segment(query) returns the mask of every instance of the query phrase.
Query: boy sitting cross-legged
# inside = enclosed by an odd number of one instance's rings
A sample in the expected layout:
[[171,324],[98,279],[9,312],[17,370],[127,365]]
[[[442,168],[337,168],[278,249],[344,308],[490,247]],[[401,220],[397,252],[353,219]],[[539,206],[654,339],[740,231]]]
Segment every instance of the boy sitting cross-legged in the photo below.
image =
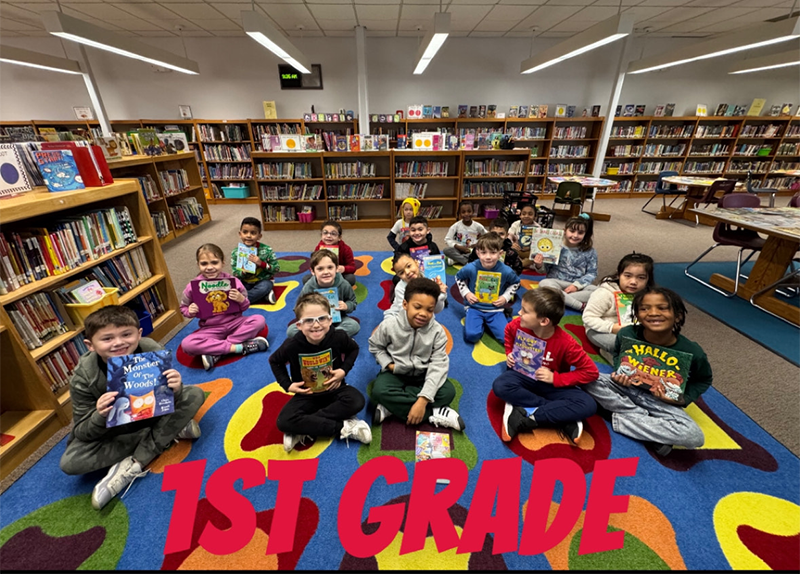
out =
[[239,236],[240,242],[248,247],[257,249],[257,255],[249,255],[248,260],[255,265],[255,271],[251,273],[236,267],[238,251],[238,246],[232,250],[231,257],[232,275],[240,279],[247,291],[247,296],[252,304],[257,303],[264,298],[271,304],[275,304],[276,300],[273,279],[276,273],[280,271],[279,263],[272,249],[267,245],[260,242],[262,235],[262,228],[261,221],[254,217],[245,217],[240,225]]
[[70,390],[74,425],[69,437],[66,449],[60,461],[60,469],[69,475],[82,474],[110,467],[108,473],[93,489],[91,500],[93,508],[100,510],[137,478],[147,473],[143,469],[177,439],[195,439],[200,437],[200,427],[193,419],[206,397],[199,387],[183,386],[180,373],[174,369],[164,371],[168,385],[174,394],[174,413],[107,428],[106,423],[118,392],[107,392],[107,359],[111,357],[163,350],[160,344],[148,338],[142,338],[138,315],[127,307],[114,305],[104,307],[90,314],[84,321],[84,341],[90,351],[81,357],[70,381]]
[[[308,293],[299,298],[294,309],[299,330],[294,336],[287,339],[270,357],[269,362],[278,383],[284,390],[295,394],[279,413],[276,424],[279,430],[284,433],[284,448],[288,453],[307,436],[337,437],[343,439],[353,438],[368,445],[372,438],[370,427],[367,423],[354,417],[365,405],[364,396],[356,389],[346,384],[344,378],[353,367],[359,352],[358,344],[344,331],[331,328],[331,318],[328,300],[318,293]],[[290,366],[290,375],[285,366],[288,362]]]
[[434,425],[463,430],[466,425],[457,412],[448,406],[455,397],[455,388],[447,379],[449,360],[446,350],[447,337],[442,326],[434,319],[434,309],[441,289],[434,281],[424,278],[415,278],[406,286],[402,312],[385,317],[369,340],[369,349],[382,369],[372,388],[371,399],[378,404],[372,421],[377,425],[392,414],[413,425],[426,421]]
[[[558,326],[565,309],[564,297],[560,292],[547,287],[526,291],[522,298],[520,316],[507,325],[505,333],[506,364],[510,368],[493,382],[493,390],[496,396],[506,402],[503,418],[501,439],[509,442],[518,432],[529,432],[539,427],[557,428],[574,442],[578,440],[583,430],[582,421],[596,412],[596,404],[589,394],[578,388],[597,379],[599,372],[596,366],[577,342]],[[513,352],[518,330],[544,341],[545,345],[541,353],[541,366],[529,375],[514,370],[516,361]]]

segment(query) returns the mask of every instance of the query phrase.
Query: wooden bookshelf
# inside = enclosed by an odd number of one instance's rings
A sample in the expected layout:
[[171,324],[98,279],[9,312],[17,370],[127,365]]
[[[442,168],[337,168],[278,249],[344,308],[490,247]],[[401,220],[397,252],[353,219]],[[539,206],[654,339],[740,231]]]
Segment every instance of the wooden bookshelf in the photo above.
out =
[[25,296],[54,288],[105,261],[138,247],[142,249],[153,276],[119,297],[123,305],[150,288],[156,289],[166,311],[153,319],[154,330],[149,336],[155,339],[162,338],[181,322],[176,294],[159,242],[153,240],[155,234],[147,204],[136,180],[119,179],[110,186],[50,194],[45,188],[38,188],[19,196],[0,200],[0,223],[5,233],[35,227],[48,227],[63,218],[95,209],[127,206],[139,241],[81,265],[63,274],[38,280],[0,297],[0,431],[14,438],[0,448],[0,478],[4,478],[17,466],[71,419],[71,402],[67,386],[51,391],[51,382],[37,362],[72,339],[83,335],[81,326],[51,339],[35,349],[29,351],[6,309]]

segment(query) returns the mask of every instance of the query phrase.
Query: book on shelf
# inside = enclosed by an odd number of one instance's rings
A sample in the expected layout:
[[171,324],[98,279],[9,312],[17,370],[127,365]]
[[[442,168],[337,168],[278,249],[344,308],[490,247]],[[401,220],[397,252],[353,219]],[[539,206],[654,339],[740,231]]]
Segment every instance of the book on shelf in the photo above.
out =
[[696,112],[695,115],[699,117],[706,117],[708,114],[707,104],[697,104],[696,108]]
[[486,117],[491,118],[495,118],[496,116],[497,105],[488,105],[487,109],[486,110]]
[[79,285],[69,291],[78,304],[88,304],[93,303],[101,299],[105,296],[105,292],[97,280],[95,280]]
[[67,386],[81,356],[87,352],[88,350],[81,337],[74,337],[36,362],[41,369],[49,384],[51,391],[55,392],[62,388]]
[[538,254],[543,255],[543,263],[554,264],[558,263],[563,242],[564,229],[533,228],[531,236],[530,257],[532,259]]
[[591,109],[591,117],[598,117],[600,116],[601,106],[599,105],[593,105]]
[[475,291],[475,295],[480,303],[492,303],[500,297],[500,291],[502,276],[500,272],[482,271],[477,272]]
[[15,144],[3,143],[0,146],[0,197],[5,197],[21,193],[32,189],[31,182],[28,177],[28,173],[24,165],[20,150]]
[[779,116],[781,111],[781,105],[777,104],[775,104],[771,106],[769,116],[774,117]]
[[546,341],[525,332],[520,328],[516,332],[514,344],[511,355],[514,360],[513,370],[534,379],[536,371],[542,366],[546,345]]
[[746,116],[760,116],[763,109],[766,103],[766,99],[760,98],[754,98],[747,112]]
[[733,104],[728,104],[727,107],[724,112],[724,115],[729,117],[735,115],[735,112],[737,108],[737,106]]
[[309,354],[299,354],[298,358],[301,376],[305,387],[315,393],[327,390],[323,383],[331,378],[333,371],[333,358],[331,349],[327,349],[317,353]]
[[646,108],[646,105],[643,104],[635,105],[634,116],[639,117],[644,116]]
[[218,278],[213,280],[201,279],[193,279],[191,282],[191,300],[199,307],[198,318],[205,319],[215,316],[240,312],[241,308],[238,302],[231,300],[229,296],[231,290],[235,289],[233,280],[226,278]]
[[39,170],[49,191],[54,192],[69,191],[85,189],[85,186],[73,154],[72,150],[53,150],[49,151],[35,151],[34,156],[39,166]]
[[570,118],[575,116],[576,106],[572,105],[568,105],[567,108],[566,113],[566,117],[570,117]]
[[478,113],[477,118],[483,119],[487,117],[486,115],[487,109],[487,105],[479,105],[478,108]]
[[529,106],[527,105],[520,105],[518,109],[518,118],[527,118],[529,113]]
[[620,117],[622,114],[622,105],[617,105],[615,112],[615,117]]
[[263,101],[263,107],[265,119],[277,119],[278,117],[277,112],[276,105],[275,101]]
[[100,187],[113,183],[113,179],[103,152],[100,147],[83,141],[76,142],[44,142],[40,145],[42,150],[71,150],[83,183],[87,187]]
[[106,420],[106,427],[109,428],[168,414],[174,413],[174,393],[167,383],[166,371],[172,369],[172,352],[165,350],[128,355],[108,357],[107,391],[118,393]]
[[519,114],[519,106],[517,105],[513,105],[509,107],[508,118],[517,118]]
[[478,118],[478,106],[474,105],[470,105],[469,110],[469,118]]
[[[450,435],[446,433],[416,430],[415,449],[415,462],[421,462],[434,459],[450,458],[451,454]],[[436,479],[436,484],[450,484],[450,479],[443,477]]]
[[423,119],[432,119],[433,117],[433,109],[432,105],[423,105],[423,113],[422,115]]
[[428,255],[423,258],[423,273],[424,277],[434,280],[438,280],[441,284],[446,285],[446,274],[444,256],[440,254],[438,255]]
[[674,113],[675,105],[674,103],[667,103],[665,107],[665,117],[672,117]]
[[728,107],[728,103],[723,103],[719,104],[714,114],[714,116],[724,116],[726,112]]
[[624,106],[623,115],[622,113],[623,117],[630,117],[634,116],[635,110],[635,105],[631,104],[628,104]]
[[40,347],[49,340],[61,334],[75,330],[75,327],[61,299],[56,295],[52,293],[40,291],[10,304],[7,308],[8,314],[26,346],[30,350]]
[[330,307],[330,312],[333,323],[340,323],[342,319],[340,310],[338,309],[339,301],[339,297],[338,290],[334,287],[329,288],[322,288],[314,290],[324,296],[328,300]]
[[538,118],[546,118],[548,113],[548,106],[549,105],[545,104],[543,105],[539,105],[538,108]]
[[468,105],[459,105],[458,108],[458,113],[457,117],[460,118],[467,118],[468,109]]
[[632,384],[647,390],[657,387],[662,391],[665,398],[679,403],[683,403],[683,395],[688,377],[692,360],[691,354],[625,337],[620,337],[620,350],[615,367],[616,373],[630,377]]
[[567,111],[567,105],[565,104],[556,104],[555,117],[559,118],[566,117]]
[[249,260],[249,255],[258,256],[258,246],[249,247],[243,243],[239,243],[237,248],[236,261],[234,267],[246,273],[254,274],[256,271],[256,267],[255,263]]
[[440,106],[433,106],[432,112],[432,116],[434,119],[438,119],[442,117],[442,107]]
[[656,106],[654,113],[654,117],[662,117],[664,116],[665,106],[664,104],[660,104]]

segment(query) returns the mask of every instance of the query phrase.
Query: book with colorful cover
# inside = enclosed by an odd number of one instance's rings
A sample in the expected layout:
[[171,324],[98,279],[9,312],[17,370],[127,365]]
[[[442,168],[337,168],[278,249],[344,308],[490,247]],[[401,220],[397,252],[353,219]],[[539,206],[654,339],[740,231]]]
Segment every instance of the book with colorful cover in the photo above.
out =
[[323,383],[331,378],[333,370],[333,359],[331,348],[312,354],[298,354],[301,376],[305,387],[315,393],[327,390]]
[[0,197],[13,195],[19,193],[31,190],[32,186],[27,173],[22,155],[16,145],[9,143],[0,144]]
[[442,284],[446,285],[446,268],[444,259],[444,255],[428,255],[423,258],[423,271],[424,277],[433,280],[439,279]]
[[329,288],[325,288],[315,289],[316,292],[321,294],[328,300],[330,307],[330,311],[333,323],[341,323],[341,313],[338,308],[339,300],[338,290],[333,287]]
[[241,311],[239,303],[230,299],[229,296],[230,291],[235,289],[235,284],[233,279],[227,278],[218,278],[213,280],[199,279],[195,279],[191,281],[192,301],[199,307],[198,318],[205,319],[219,315],[237,313]]
[[513,350],[511,354],[515,361],[513,369],[518,372],[531,378],[534,378],[535,372],[542,366],[542,362],[547,342],[532,335],[524,332],[519,328],[516,333]]
[[338,245],[336,246],[323,245],[320,249],[325,249],[331,252],[335,255],[336,255],[337,259],[339,258],[339,249]]
[[617,312],[618,323],[624,327],[633,323],[632,310],[632,304],[634,296],[633,294],[624,293],[620,291],[614,292],[616,312]]
[[70,291],[70,294],[77,300],[79,304],[89,304],[100,300],[105,296],[105,292],[100,284],[96,279],[87,283],[81,284]]
[[49,191],[55,192],[85,189],[83,180],[71,150],[33,151],[41,174]]
[[174,393],[168,386],[164,372],[172,368],[172,355],[170,351],[163,350],[122,356],[109,357],[107,363],[107,391],[118,393],[106,420],[106,427],[109,428],[174,412]]
[[536,228],[532,231],[530,250],[530,258],[532,259],[538,254],[542,254],[543,258],[543,263],[554,264],[558,263],[563,242],[563,238],[564,230],[560,229]]
[[692,359],[692,354],[650,344],[639,340],[624,337],[620,337],[620,350],[616,365],[616,373],[628,376],[633,384],[648,390],[654,387],[660,387],[663,391],[666,399],[680,403],[684,402],[683,395],[688,377]]
[[492,303],[500,297],[500,291],[502,274],[498,272],[482,271],[478,271],[476,280],[475,295],[480,303]]
[[518,239],[518,242],[521,248],[524,250],[530,249],[533,231],[536,226],[532,226],[521,225],[520,230],[520,235]]
[[412,258],[416,260],[419,266],[421,271],[424,271],[424,258],[430,255],[430,248],[426,245],[421,246],[413,247],[409,247],[409,253]]
[[416,441],[415,456],[416,462],[424,461],[439,458],[449,458],[451,450],[449,434],[429,431],[416,431]]
[[258,247],[249,247],[242,243],[238,243],[237,254],[235,265],[235,268],[247,273],[254,274],[256,271],[256,266],[254,262],[249,261],[249,256],[252,255],[258,256]]

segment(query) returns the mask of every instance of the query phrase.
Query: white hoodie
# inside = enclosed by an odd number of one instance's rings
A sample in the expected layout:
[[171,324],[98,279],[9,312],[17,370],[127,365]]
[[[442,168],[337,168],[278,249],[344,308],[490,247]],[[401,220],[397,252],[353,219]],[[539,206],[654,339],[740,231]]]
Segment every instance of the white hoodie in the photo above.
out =
[[[598,287],[591,295],[583,312],[583,321],[586,328],[601,333],[612,333],[612,328],[619,323],[617,316],[616,299],[614,293],[620,291],[619,283],[611,282],[603,282]],[[624,326],[632,324],[632,317],[627,317],[621,324]]]

